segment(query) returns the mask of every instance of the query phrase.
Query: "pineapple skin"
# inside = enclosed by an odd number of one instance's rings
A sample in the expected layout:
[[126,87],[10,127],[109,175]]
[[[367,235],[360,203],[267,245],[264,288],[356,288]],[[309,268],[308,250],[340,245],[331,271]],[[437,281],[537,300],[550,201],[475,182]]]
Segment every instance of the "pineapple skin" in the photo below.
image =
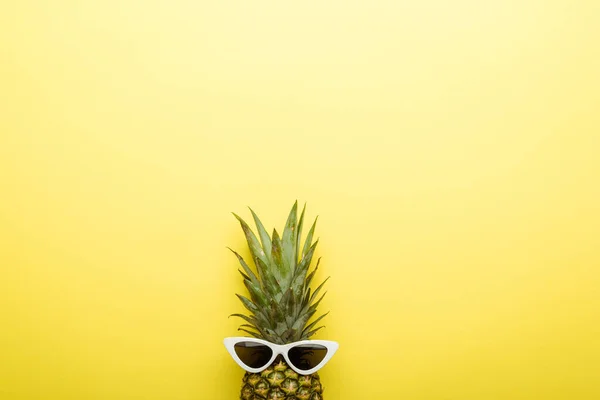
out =
[[283,361],[279,361],[260,373],[257,374],[246,372],[243,378],[240,399],[243,400],[274,400],[278,399],[293,400],[323,400],[323,390],[318,373],[310,375],[300,375],[295,372]]

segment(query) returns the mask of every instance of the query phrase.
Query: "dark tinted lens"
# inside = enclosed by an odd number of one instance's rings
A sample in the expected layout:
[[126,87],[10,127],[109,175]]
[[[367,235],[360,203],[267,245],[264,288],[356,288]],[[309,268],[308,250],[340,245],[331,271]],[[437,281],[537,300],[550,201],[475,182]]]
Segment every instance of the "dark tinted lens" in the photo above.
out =
[[309,370],[317,366],[325,357],[327,353],[327,348],[321,345],[315,344],[305,344],[303,345],[299,345],[292,348],[288,351],[288,356],[291,363],[297,368],[304,371]]
[[251,342],[240,342],[235,344],[234,348],[237,355],[244,364],[252,368],[259,368],[265,366],[270,360],[273,354],[271,349],[267,346],[259,343]]

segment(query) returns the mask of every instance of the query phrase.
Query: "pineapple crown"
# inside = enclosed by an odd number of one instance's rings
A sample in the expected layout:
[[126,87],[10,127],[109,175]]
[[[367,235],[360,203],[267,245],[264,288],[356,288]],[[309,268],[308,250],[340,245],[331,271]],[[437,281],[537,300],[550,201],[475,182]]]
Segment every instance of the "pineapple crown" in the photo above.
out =
[[298,204],[296,200],[290,212],[281,237],[275,229],[270,237],[257,215],[250,209],[260,238],[260,242],[252,230],[242,218],[233,213],[240,223],[245,235],[256,269],[256,275],[239,254],[231,249],[238,259],[242,267],[239,271],[243,277],[244,284],[248,290],[250,298],[236,294],[250,314],[231,314],[247,321],[237,329],[256,337],[278,344],[285,344],[309,338],[324,326],[316,327],[317,323],[329,313],[322,314],[311,323],[307,324],[316,311],[326,292],[318,296],[328,278],[323,281],[315,290],[311,291],[310,285],[319,265],[320,257],[317,261],[315,267],[309,274],[308,271],[319,240],[312,242],[317,221],[316,217],[300,250],[301,236],[306,204],[297,220]]

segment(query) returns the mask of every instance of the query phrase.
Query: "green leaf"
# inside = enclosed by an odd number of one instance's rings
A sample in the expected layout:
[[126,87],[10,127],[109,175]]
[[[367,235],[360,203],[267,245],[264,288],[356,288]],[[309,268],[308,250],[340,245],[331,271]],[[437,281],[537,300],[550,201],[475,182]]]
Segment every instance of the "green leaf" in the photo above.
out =
[[316,217],[314,222],[310,229],[308,234],[304,243],[302,254],[302,259],[307,254],[309,250],[312,245],[312,240],[316,226],[318,218],[319,217]]
[[242,314],[236,313],[235,314],[231,314],[230,317],[232,316],[241,318],[248,322],[248,323],[258,326],[256,318],[247,316]]
[[311,331],[310,331],[306,334],[306,338],[310,338],[312,336],[319,330],[325,327],[326,326],[321,326],[317,328]]
[[243,230],[250,250],[252,254],[252,258],[258,257],[266,263],[268,262],[268,258],[255,235],[251,229],[245,221],[235,213],[231,213],[238,219]]
[[282,333],[282,337],[284,341],[284,342],[288,343],[291,342],[296,341],[300,338],[297,339],[296,336],[298,332],[296,329],[291,328]]
[[285,226],[282,237],[283,257],[285,264],[290,270],[291,274],[293,274],[296,266],[297,254],[296,248],[297,242],[297,212],[298,204],[296,200],[290,212],[287,220]]
[[249,276],[247,276],[244,272],[239,269],[238,270],[245,280],[251,280]]
[[306,203],[305,203],[302,210],[298,224],[296,238],[296,255],[295,253],[296,260],[296,264],[299,264],[301,259],[299,251],[300,251],[301,238],[303,225],[306,206]]
[[[319,299],[319,300],[312,304],[309,309],[317,310],[316,309],[319,304],[325,296],[327,293],[326,291]],[[313,296],[311,297],[314,297],[314,293]]]
[[229,250],[235,254],[243,268],[246,274],[253,283],[258,286],[260,284],[259,283],[258,279],[254,273],[249,267],[241,256],[241,255],[232,249],[228,247]]
[[256,226],[259,234],[260,239],[262,243],[262,247],[266,255],[270,258],[271,250],[271,239],[259,218],[255,212],[250,208],[249,208],[251,212]]
[[305,286],[305,290],[310,287],[310,284],[314,276],[318,269],[321,259],[321,257],[319,257],[317,261],[316,265],[314,269],[308,276],[305,281],[304,288]]
[[331,277],[327,277],[315,290],[312,295],[310,299],[310,302],[312,302],[315,297],[316,299],[316,297],[324,285],[330,278]]
[[267,300],[263,293],[261,292],[260,287],[255,285],[253,282],[246,280],[245,279],[244,283],[250,294],[250,296],[254,303],[261,307],[267,304]]
[[289,327],[292,327],[294,323],[298,305],[298,300],[293,290],[290,288],[288,292],[291,295],[287,299],[287,303],[283,303],[286,309],[285,313],[286,317],[286,322]]
[[260,259],[256,258],[255,262],[257,265],[260,272],[262,286],[266,292],[269,298],[273,298],[281,293],[281,288],[275,276],[272,272],[270,268]]
[[[313,305],[310,305],[310,301],[306,301],[306,297],[303,303],[303,307],[299,314],[298,315],[298,319],[301,320],[303,319],[304,321],[301,326],[304,326],[316,311],[317,305],[318,307],[318,302]],[[322,299],[323,295],[321,298]]]
[[323,314],[310,324],[304,328],[302,333],[304,334],[304,333],[309,331],[323,318],[329,314],[329,312],[328,312],[324,314]]
[[292,289],[290,287],[284,294],[279,304],[279,307],[282,312],[285,321],[288,328],[292,326],[291,325],[288,318],[293,318],[293,315],[290,314],[289,310],[293,307],[294,297]]
[[297,317],[293,327],[294,328],[299,330],[302,331],[305,326],[312,316],[315,314],[316,310],[312,310],[306,309],[304,313],[302,313]]
[[262,337],[264,337],[270,333],[268,332],[274,332],[268,328],[264,325],[261,325],[260,321],[258,319],[251,316],[250,317],[242,314],[236,314],[238,313],[234,314],[229,315],[231,316],[238,317],[243,319],[250,324],[255,326],[256,331],[257,330],[261,333]]
[[302,309],[305,309],[309,304],[310,297],[311,293],[311,291],[310,287],[309,287],[304,295],[302,303]]
[[240,327],[239,329],[238,327],[238,331],[243,331],[247,333],[256,338],[262,338],[262,334],[261,336],[260,333],[251,331],[248,330]]
[[281,288],[286,291],[289,286],[288,279],[290,270],[286,266],[283,258],[282,247],[282,242],[276,230],[274,229],[272,237],[272,252],[271,254],[273,262],[276,265],[273,271]]
[[266,329],[274,327],[272,322],[268,317],[266,313],[267,309],[262,309],[259,313],[255,314],[254,315],[256,321],[255,325],[260,332],[264,333],[265,328]]
[[237,294],[235,295],[238,297],[245,307],[247,309],[251,312],[253,313],[257,313],[258,311],[258,307],[249,299],[241,295]]
[[312,258],[317,246],[319,241],[317,240],[311,247],[306,255],[302,259],[296,271],[292,285],[298,293],[301,291],[304,285],[306,274],[309,268]]
[[279,321],[284,320],[285,316],[276,302],[271,302],[269,309],[269,316],[271,321]]
[[279,321],[276,326],[275,329],[276,334],[278,335],[282,335],[288,328],[287,323],[286,325],[285,321]]

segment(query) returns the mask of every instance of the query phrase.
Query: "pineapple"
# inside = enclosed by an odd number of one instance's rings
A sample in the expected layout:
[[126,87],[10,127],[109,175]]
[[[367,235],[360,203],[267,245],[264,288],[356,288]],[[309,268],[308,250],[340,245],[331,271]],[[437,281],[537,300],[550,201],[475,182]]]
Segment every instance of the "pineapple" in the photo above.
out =
[[[234,213],[244,232],[256,269],[256,274],[238,253],[230,249],[237,257],[242,267],[240,271],[249,294],[249,298],[236,294],[248,311],[249,315],[231,314],[246,321],[238,329],[254,337],[278,344],[285,344],[311,338],[322,326],[316,326],[327,313],[321,315],[309,324],[326,292],[319,296],[326,279],[312,292],[310,285],[319,266],[320,258],[316,262],[315,268],[308,274],[309,269],[318,241],[312,242],[317,220],[313,223],[301,248],[301,237],[305,208],[297,220],[298,203],[294,202],[281,237],[275,229],[270,237],[256,214],[250,209],[258,232],[259,240],[245,221]],[[271,399],[280,399],[317,400],[322,399],[323,390],[317,373],[310,375],[299,375],[285,363],[282,357],[278,357],[273,364],[259,374],[244,373],[240,398],[246,400]]]

